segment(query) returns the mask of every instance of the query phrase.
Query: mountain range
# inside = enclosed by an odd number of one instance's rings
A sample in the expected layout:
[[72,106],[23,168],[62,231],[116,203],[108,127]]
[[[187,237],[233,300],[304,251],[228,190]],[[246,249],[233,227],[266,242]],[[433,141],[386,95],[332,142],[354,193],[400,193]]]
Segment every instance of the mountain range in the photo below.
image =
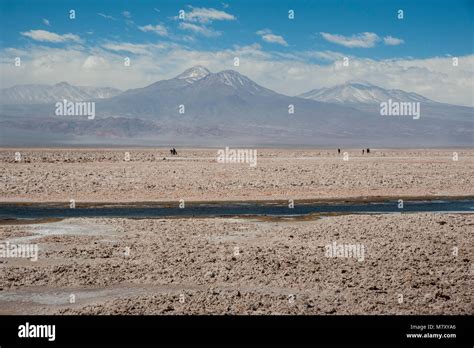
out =
[[381,102],[385,102],[389,99],[401,102],[415,102],[430,103],[432,101],[416,93],[410,93],[397,89],[384,89],[366,82],[348,82],[348,83],[329,88],[314,89],[308,92],[301,94],[300,97],[323,102],[343,104],[375,104],[380,105]]
[[[281,94],[264,87],[234,70],[229,70],[213,73],[201,66],[195,66],[171,79],[158,81],[146,87],[121,91],[111,88],[76,87],[64,82],[53,86],[39,85],[20,85],[0,90],[0,146],[34,145],[141,145],[164,146],[172,145],[207,146],[289,146],[426,147],[473,146],[473,108],[439,103],[415,93],[381,88],[365,82],[352,82],[329,88],[316,89],[294,97]],[[64,99],[81,102],[86,101],[95,101],[96,118],[92,120],[75,116],[55,116],[53,104]],[[420,102],[421,116],[418,120],[405,116],[380,116],[380,103],[390,100],[397,102]]]
[[65,99],[73,101],[85,101],[98,99],[109,98],[119,94],[122,90],[108,87],[101,88],[81,86],[75,86],[71,85],[66,82],[61,82],[52,86],[48,85],[35,84],[19,85],[8,88],[0,89],[0,104],[36,104],[55,103],[58,101]]

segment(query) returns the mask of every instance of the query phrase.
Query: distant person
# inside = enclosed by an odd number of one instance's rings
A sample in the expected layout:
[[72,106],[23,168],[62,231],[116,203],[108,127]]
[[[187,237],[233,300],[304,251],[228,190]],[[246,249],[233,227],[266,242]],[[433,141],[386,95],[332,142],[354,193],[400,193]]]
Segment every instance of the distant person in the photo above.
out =
[[364,150],[363,148],[362,153],[364,156]]
[[175,148],[173,148],[173,155],[177,155],[177,152]]
[[338,154],[342,153],[341,152],[341,149],[338,148]]
[[173,149],[170,149],[170,154],[173,155],[174,153],[173,154]]
[[370,149],[368,147],[366,151],[367,153],[368,155],[370,153]]

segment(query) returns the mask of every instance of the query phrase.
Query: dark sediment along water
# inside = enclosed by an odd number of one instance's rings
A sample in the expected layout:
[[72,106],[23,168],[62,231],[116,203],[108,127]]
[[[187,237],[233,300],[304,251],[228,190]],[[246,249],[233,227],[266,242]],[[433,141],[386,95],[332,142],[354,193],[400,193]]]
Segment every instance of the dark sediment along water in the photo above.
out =
[[474,213],[474,198],[465,200],[439,200],[403,201],[403,208],[399,207],[398,201],[371,202],[357,203],[301,203],[295,202],[294,208],[290,208],[286,205],[271,202],[231,203],[227,202],[217,203],[198,203],[188,204],[183,208],[179,208],[178,204],[160,203],[119,204],[96,205],[88,204],[71,209],[68,204],[16,204],[4,203],[0,204],[0,220],[44,219],[82,217],[150,218],[167,217],[202,217],[257,216],[295,217],[313,214],[364,214],[434,212],[456,213],[469,212]]

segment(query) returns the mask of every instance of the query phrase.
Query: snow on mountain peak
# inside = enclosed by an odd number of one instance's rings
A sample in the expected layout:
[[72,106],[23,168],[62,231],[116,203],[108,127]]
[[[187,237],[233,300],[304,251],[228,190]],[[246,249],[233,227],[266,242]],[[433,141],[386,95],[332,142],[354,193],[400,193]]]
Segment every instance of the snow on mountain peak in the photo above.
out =
[[177,79],[186,80],[186,81],[191,83],[201,79],[212,73],[209,70],[202,66],[198,65],[188,69],[176,77]]
[[77,86],[72,85],[66,82],[60,82],[53,85],[30,84],[28,85],[18,85],[6,88],[0,90],[0,104],[37,104],[54,103],[66,99],[72,101],[88,101],[96,99],[102,99],[111,97],[119,94],[121,91],[117,89],[108,87],[99,87]]
[[400,101],[429,101],[429,99],[415,93],[410,93],[395,89],[385,89],[371,84],[365,81],[351,81],[344,84],[328,88],[315,89],[300,95],[300,97],[314,100],[322,102],[335,103],[352,103],[375,104],[386,101],[389,99]]
[[225,70],[218,73],[212,74],[208,78],[231,87],[236,90],[244,91],[251,94],[262,93],[267,94],[272,92],[252,81],[252,80],[236,71],[232,70]]
[[376,88],[380,88],[372,84],[367,81],[363,80],[350,80],[343,85],[346,86],[359,87]]
[[236,72],[231,70],[225,70],[217,74],[223,83],[230,86],[235,87],[243,87],[248,83],[247,79],[243,77],[243,76]]
[[267,95],[274,93],[274,92],[263,87],[254,82],[246,76],[234,70],[225,70],[215,73],[210,72],[207,68],[198,65],[188,69],[173,79],[174,81],[178,80],[185,81],[188,86],[193,85],[199,81],[199,87],[215,85],[225,85],[230,87],[237,91],[253,94],[257,94],[262,93]]

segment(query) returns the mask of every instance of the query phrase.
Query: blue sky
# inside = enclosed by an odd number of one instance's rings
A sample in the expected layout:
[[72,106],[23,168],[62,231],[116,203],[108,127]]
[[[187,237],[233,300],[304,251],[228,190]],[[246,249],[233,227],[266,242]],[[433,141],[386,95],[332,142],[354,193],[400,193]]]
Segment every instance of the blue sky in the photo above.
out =
[[[410,0],[406,1],[348,0],[344,1],[316,0],[273,1],[267,0],[214,1],[146,0],[127,1],[115,0],[47,1],[1,0],[1,39],[2,63],[19,55],[38,71],[6,69],[3,85],[30,82],[56,82],[56,78],[41,69],[45,67],[55,70],[70,82],[95,85],[100,81],[120,88],[137,87],[161,78],[168,78],[193,64],[202,64],[213,70],[231,68],[229,56],[235,55],[243,57],[240,70],[267,87],[290,94],[297,94],[305,89],[332,85],[352,79],[364,79],[390,87],[410,87],[414,91],[437,94],[428,84],[436,80],[434,75],[427,76],[427,85],[418,87],[423,70],[431,70],[446,75],[446,65],[453,56],[460,57],[463,64],[451,74],[453,81],[468,72],[467,79],[456,88],[465,88],[472,76],[474,0]],[[129,56],[141,65],[132,67],[135,74],[128,79],[129,85],[112,74],[114,70],[98,79],[87,80],[88,72],[102,64],[104,69],[122,56]],[[318,80],[311,85],[311,75],[326,71],[344,57],[349,57],[354,63],[351,71],[339,74],[337,78]],[[404,85],[402,78],[395,81],[395,70],[383,79],[383,66],[394,60],[405,75],[409,73],[411,61],[416,69]],[[454,91],[453,98],[458,94],[459,103],[470,104],[469,94]],[[370,64],[378,64],[378,77],[366,75],[374,69],[360,70]],[[77,75],[72,72],[74,60],[84,71]],[[288,75],[283,71],[281,77],[269,75],[286,67],[289,71]],[[180,9],[185,10],[185,20],[176,18]],[[76,19],[69,19],[69,9],[76,10]],[[289,9],[295,10],[295,20],[288,19]],[[399,9],[403,10],[404,17],[401,21],[396,16]],[[58,64],[45,64],[45,55]],[[60,63],[69,53],[72,59]],[[287,84],[290,77],[297,82]],[[309,80],[303,81],[306,74]]]
[[[323,50],[335,50],[378,59],[404,56],[417,57],[427,57],[446,54],[457,55],[471,54],[473,50],[472,30],[473,32],[474,0],[432,0],[402,1],[352,0],[344,1],[324,0],[272,1],[268,0],[212,1],[182,1],[178,0],[158,1],[118,1],[114,0],[98,1],[52,1],[2,0],[2,46],[18,46],[27,45],[29,40],[19,33],[34,29],[50,30],[60,34],[69,33],[77,34],[92,44],[108,39],[117,39],[142,43],[176,40],[176,37],[158,37],[151,32],[144,32],[133,26],[127,26],[123,11],[129,11],[131,19],[136,25],[161,24],[177,36],[187,33],[179,28],[179,21],[172,19],[180,9],[191,11],[190,6],[215,9],[231,14],[236,20],[214,21],[209,27],[223,34],[187,44],[195,48],[220,49],[236,44],[243,45],[253,44],[258,38],[257,31],[268,28],[275,34],[284,37],[288,47],[259,40],[265,48],[287,52],[312,49]],[[395,46],[389,46],[378,43],[372,48],[349,48],[327,41],[321,36],[321,32],[350,36],[357,33],[372,32],[382,37],[390,36],[402,39],[405,43]],[[76,19],[71,21],[68,17],[69,9],[76,9]],[[295,20],[288,20],[287,14],[289,9],[295,10]],[[404,9],[404,20],[397,19],[398,9]],[[43,19],[47,19],[51,25],[43,24]],[[99,13],[115,18],[103,18]]]

